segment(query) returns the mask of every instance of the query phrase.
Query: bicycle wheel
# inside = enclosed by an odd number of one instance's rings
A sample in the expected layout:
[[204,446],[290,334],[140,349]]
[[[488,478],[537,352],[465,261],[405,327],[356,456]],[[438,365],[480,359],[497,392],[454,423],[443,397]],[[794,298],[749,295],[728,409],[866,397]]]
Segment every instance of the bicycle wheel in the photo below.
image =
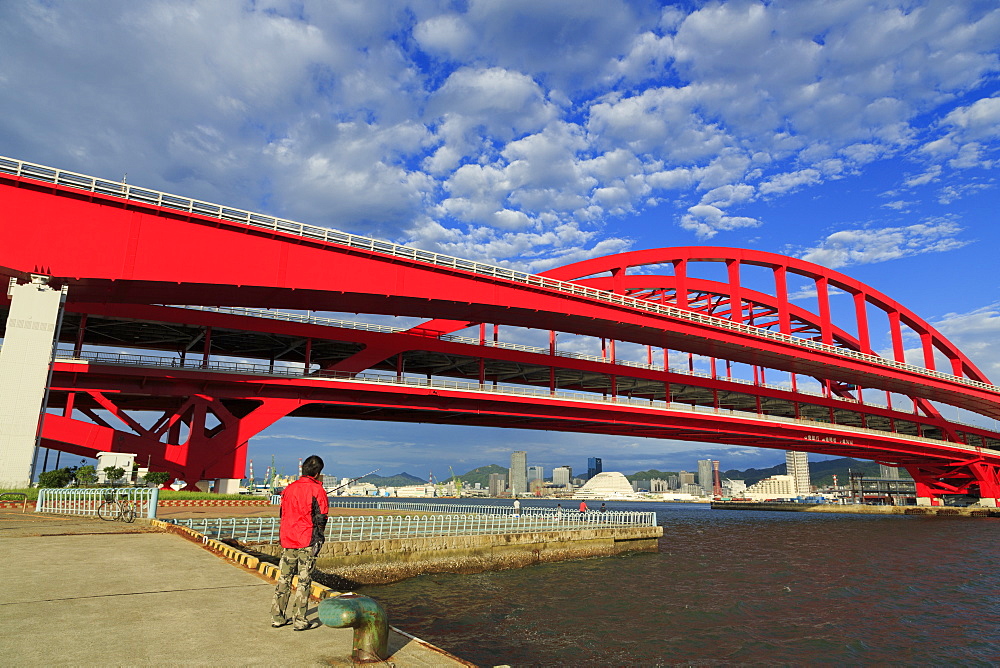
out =
[[122,504],[122,521],[129,523],[135,522],[136,514],[136,508],[134,502],[126,502]]
[[98,516],[105,521],[113,521],[118,519],[121,513],[120,505],[116,502],[103,502],[98,510]]

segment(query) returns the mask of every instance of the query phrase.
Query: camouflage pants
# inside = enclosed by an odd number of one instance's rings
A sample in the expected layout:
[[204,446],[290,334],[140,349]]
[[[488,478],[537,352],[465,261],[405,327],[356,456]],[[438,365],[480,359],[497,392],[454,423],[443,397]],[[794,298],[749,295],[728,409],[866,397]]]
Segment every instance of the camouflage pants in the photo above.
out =
[[[286,622],[290,617],[296,627],[306,625],[306,614],[311,585],[311,572],[315,562],[312,546],[296,549],[288,548],[284,549],[280,561],[280,571],[271,610],[273,622]],[[298,576],[298,583],[291,601],[291,607],[288,606],[291,593],[293,576]]]

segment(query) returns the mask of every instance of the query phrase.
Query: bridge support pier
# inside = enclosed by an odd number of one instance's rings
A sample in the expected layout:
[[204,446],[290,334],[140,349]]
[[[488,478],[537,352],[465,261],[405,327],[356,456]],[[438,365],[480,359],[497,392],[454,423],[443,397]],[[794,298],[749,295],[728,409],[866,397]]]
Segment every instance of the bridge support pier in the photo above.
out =
[[239,493],[239,489],[241,478],[220,478],[216,480],[214,491],[220,494],[235,494]]
[[48,287],[48,276],[32,275],[32,282],[19,285],[12,278],[8,290],[11,300],[3,346],[0,350],[0,487],[15,488],[27,487],[31,483],[33,461],[38,437],[39,422],[45,399],[53,350],[65,293]]

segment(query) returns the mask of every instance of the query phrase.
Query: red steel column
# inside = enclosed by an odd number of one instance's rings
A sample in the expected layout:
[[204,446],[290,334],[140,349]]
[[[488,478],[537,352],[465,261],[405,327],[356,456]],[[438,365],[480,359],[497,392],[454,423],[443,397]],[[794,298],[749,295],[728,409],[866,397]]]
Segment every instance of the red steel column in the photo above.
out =
[[786,334],[791,333],[787,283],[787,269],[783,266],[778,266],[773,268],[774,279],[775,283],[775,292],[777,300],[779,323],[779,332]]
[[673,260],[675,279],[675,302],[678,307],[683,308],[689,308],[688,299],[688,294],[686,284],[686,259]]
[[203,351],[202,368],[208,368],[210,355],[212,329],[209,325],[205,330],[204,344]]
[[821,336],[822,343],[829,345],[833,343],[832,332],[832,325],[829,300],[828,279],[824,276],[820,276],[816,280],[818,306],[820,318]]
[[870,342],[870,336],[867,315],[867,302],[863,293],[859,292],[853,294],[854,300],[858,339],[862,353],[873,354]]
[[903,345],[901,323],[899,311],[892,310],[887,313],[889,320],[894,360],[900,362],[905,362],[905,350]]
[[744,323],[743,313],[742,294],[740,279],[740,260],[726,260],[728,274],[730,297],[730,318],[733,322]]
[[930,332],[920,332],[920,335],[924,359],[924,367],[932,371],[936,369],[935,364],[933,342],[933,338]]

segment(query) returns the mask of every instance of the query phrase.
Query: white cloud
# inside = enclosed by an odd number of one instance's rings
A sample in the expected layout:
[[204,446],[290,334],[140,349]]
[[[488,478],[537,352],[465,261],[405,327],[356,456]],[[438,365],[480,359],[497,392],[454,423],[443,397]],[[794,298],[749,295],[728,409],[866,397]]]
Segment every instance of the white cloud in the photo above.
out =
[[[126,171],[133,183],[397,240],[435,244],[447,228],[488,242],[498,261],[540,262],[568,252],[552,231],[573,229],[595,248],[609,219],[673,201],[679,226],[702,238],[761,224],[738,210],[762,195],[771,199],[859,171],[870,163],[917,149],[932,164],[910,179],[910,188],[944,178],[942,170],[992,166],[998,140],[998,99],[974,94],[997,71],[996,40],[1000,11],[974,3],[916,3],[906,8],[866,2],[710,3],[691,11],[622,0],[588,4],[572,0],[477,0],[460,4],[436,0],[390,3],[288,1],[242,4],[168,0],[84,2],[12,0],[0,4],[0,143],[7,154],[115,179]],[[963,107],[944,108],[961,94],[974,100]]]
[[799,254],[802,259],[832,268],[840,268],[848,265],[876,263],[931,252],[942,252],[959,248],[970,242],[955,238],[963,229],[950,219],[936,219],[905,227],[842,230],[829,235],[817,246]]
[[965,313],[949,313],[932,324],[944,335],[955,344],[994,382],[1000,381],[1000,350],[995,343],[1000,337],[1000,303],[994,303]]
[[696,205],[688,209],[688,213],[683,216],[680,226],[694,232],[698,238],[703,239],[713,238],[719,231],[727,231],[747,227],[755,227],[761,224],[758,220],[748,217],[741,217],[727,216],[723,211],[716,207],[708,205]]
[[815,169],[806,169],[795,172],[787,173],[778,175],[760,185],[760,192],[765,195],[778,194],[782,194],[799,188],[808,185],[819,183],[821,179],[820,172]]

